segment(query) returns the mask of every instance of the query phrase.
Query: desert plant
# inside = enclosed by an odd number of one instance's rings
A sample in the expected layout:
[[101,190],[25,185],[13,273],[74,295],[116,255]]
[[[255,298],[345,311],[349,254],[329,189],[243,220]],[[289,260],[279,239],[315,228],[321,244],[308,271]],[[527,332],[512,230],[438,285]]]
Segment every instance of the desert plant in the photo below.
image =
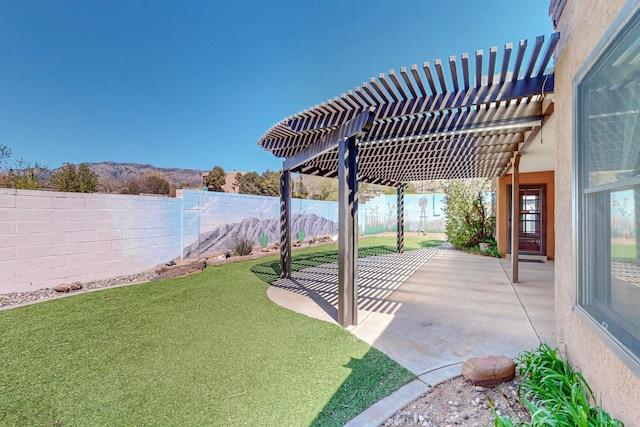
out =
[[[621,421],[614,419],[606,412],[596,404],[593,392],[582,374],[574,370],[568,362],[557,356],[557,349],[552,349],[547,343],[542,343],[539,347],[531,351],[521,353],[518,357],[518,370],[523,378],[523,382],[519,389],[521,397],[531,414],[531,423],[524,422],[520,425],[533,427],[544,426],[610,427],[624,427]],[[495,426],[509,426],[514,425],[511,419],[507,417],[498,417],[494,410]]]
[[305,235],[305,231],[304,229],[300,229],[297,233],[297,238],[300,242],[304,241]]
[[36,163],[33,166],[29,163],[22,160],[16,161],[16,167],[9,169],[7,174],[2,176],[2,185],[10,188],[34,190],[40,188],[44,185],[45,175],[47,171],[47,167]]
[[234,239],[232,245],[232,249],[234,254],[238,256],[242,256],[251,254],[252,250],[253,250],[254,242],[249,239],[245,237],[239,237]]

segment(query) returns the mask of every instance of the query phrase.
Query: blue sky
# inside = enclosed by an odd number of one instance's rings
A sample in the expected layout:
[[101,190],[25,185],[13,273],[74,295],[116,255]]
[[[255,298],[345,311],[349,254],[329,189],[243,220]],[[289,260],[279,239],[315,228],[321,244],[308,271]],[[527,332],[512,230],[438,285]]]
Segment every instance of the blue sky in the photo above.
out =
[[257,141],[274,123],[301,110],[333,98],[388,70],[483,49],[525,39],[552,33],[547,0],[528,1],[412,0],[398,2],[373,0],[189,1],[0,0],[0,144],[12,148],[13,158],[57,168],[64,162],[135,162],[158,166],[209,170],[218,164],[227,171],[279,169],[282,162],[258,146]]

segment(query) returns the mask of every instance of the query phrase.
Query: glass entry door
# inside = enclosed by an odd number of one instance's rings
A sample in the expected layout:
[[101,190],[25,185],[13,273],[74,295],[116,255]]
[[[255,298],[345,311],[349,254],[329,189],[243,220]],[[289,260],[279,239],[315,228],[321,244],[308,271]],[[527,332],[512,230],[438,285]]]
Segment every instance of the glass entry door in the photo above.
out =
[[[546,186],[520,186],[518,202],[519,210],[519,233],[518,237],[519,245],[519,252],[524,254],[539,255],[544,255],[545,251],[545,220],[544,216],[545,208],[545,200]],[[512,201],[509,199],[509,224],[508,231],[509,235],[507,240],[508,244],[508,252],[511,253],[511,229],[512,221],[511,217],[512,211]],[[509,195],[512,193],[509,187]]]

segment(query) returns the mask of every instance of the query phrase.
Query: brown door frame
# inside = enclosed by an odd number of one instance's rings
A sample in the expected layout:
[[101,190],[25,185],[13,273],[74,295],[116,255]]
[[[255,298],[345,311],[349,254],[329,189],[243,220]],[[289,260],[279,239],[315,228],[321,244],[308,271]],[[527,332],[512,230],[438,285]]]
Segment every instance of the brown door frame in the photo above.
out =
[[[547,183],[535,184],[519,185],[519,190],[523,190],[540,189],[541,198],[540,215],[540,230],[541,250],[538,252],[527,251],[520,248],[518,253],[532,255],[546,255],[547,245],[547,235],[546,224],[547,220],[546,216],[547,200]],[[510,236],[512,231],[512,207],[513,199],[512,194],[512,185],[507,185],[507,235]],[[511,249],[512,245],[511,239],[507,239],[507,244],[506,253],[510,254],[512,253]]]

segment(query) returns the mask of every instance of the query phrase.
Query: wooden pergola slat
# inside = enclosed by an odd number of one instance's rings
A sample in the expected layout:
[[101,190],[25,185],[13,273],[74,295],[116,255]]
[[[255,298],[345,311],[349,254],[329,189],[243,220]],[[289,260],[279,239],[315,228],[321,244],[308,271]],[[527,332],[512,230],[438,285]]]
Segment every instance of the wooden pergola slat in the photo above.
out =
[[[381,74],[344,94],[291,116],[277,123],[260,138],[258,144],[278,157],[284,158],[282,187],[286,192],[290,187],[290,172],[297,172],[340,179],[340,228],[347,231],[342,233],[341,251],[351,262],[339,279],[341,293],[348,301],[341,300],[339,306],[348,313],[339,312],[341,323],[358,322],[353,298],[357,295],[357,277],[353,277],[353,257],[357,258],[357,229],[354,217],[357,213],[357,182],[395,186],[400,198],[408,181],[486,177],[496,177],[505,174],[518,158],[539,130],[545,114],[550,114],[553,109],[543,109],[544,94],[554,91],[554,76],[547,69],[560,38],[558,33],[551,35],[545,46],[545,37],[537,37],[529,58],[525,60],[528,42],[524,39],[519,42],[512,62],[513,44],[505,44],[500,59],[498,47],[490,47],[486,64],[483,50],[475,50],[475,62],[465,53],[460,56],[460,64],[455,56],[448,57],[448,67],[443,67],[443,61],[423,62],[421,68],[416,64],[400,69],[401,80],[394,70]],[[290,262],[290,245],[283,241],[282,262]],[[282,228],[286,240],[292,236],[284,224]],[[283,199],[282,209],[289,209],[290,203]],[[288,221],[291,216],[283,212],[281,221]],[[404,247],[399,233],[398,248]],[[283,275],[291,271],[283,265]]]

